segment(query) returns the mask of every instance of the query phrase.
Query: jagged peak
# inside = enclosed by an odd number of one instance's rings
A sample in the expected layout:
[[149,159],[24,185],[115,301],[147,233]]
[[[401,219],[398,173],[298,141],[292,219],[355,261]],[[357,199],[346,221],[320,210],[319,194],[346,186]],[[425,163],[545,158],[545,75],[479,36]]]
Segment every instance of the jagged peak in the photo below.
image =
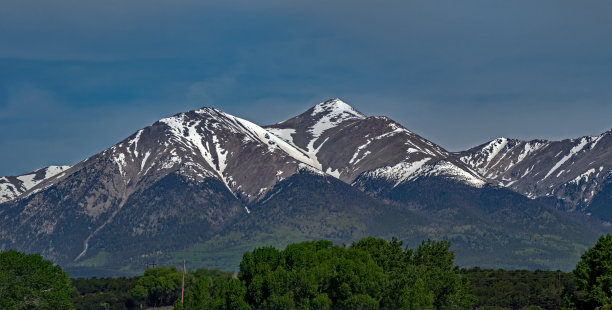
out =
[[552,142],[550,141],[545,139],[533,139],[531,140],[527,141],[519,140],[516,141],[522,141],[529,144],[544,143]]
[[222,111],[216,108],[210,107],[203,107],[199,109],[194,111],[196,113],[201,115],[204,114],[212,115],[227,114]]
[[[497,138],[490,140],[482,145],[488,145],[504,143],[505,142],[533,144],[538,143],[552,143],[568,141],[573,142],[580,141],[584,139],[591,140],[595,141],[604,137],[608,135],[612,135],[612,129],[604,132],[598,135],[588,135],[582,136],[575,138],[567,138],[560,140],[537,139],[525,140],[520,139],[501,136]],[[478,148],[479,146],[475,147]]]
[[600,134],[601,135],[593,136],[586,136],[594,140],[603,138],[607,136],[612,135],[612,129],[611,129],[607,131]]
[[499,151],[499,149],[506,147],[508,143],[513,141],[513,139],[511,139],[504,137],[498,137],[484,144],[482,149],[485,150],[491,151],[491,149]]
[[182,126],[189,123],[203,119],[210,119],[215,120],[221,122],[228,122],[235,123],[235,120],[239,118],[224,112],[216,108],[210,107],[203,107],[197,110],[191,110],[187,112],[178,113],[172,116],[161,119],[158,122],[164,123],[171,126]]
[[338,98],[333,98],[315,105],[312,109],[311,115],[314,116],[324,113],[325,114],[331,114],[335,115],[342,116],[347,119],[354,118],[365,119],[366,116],[345,102]]
[[514,146],[526,144],[526,145],[543,144],[551,141],[541,139],[525,140],[501,136],[491,140],[473,148],[472,150],[476,149],[481,150],[488,148],[495,148],[499,147],[504,148],[504,147],[511,148],[516,147]]
[[506,141],[512,140],[512,139],[502,136],[500,137],[499,137],[493,140],[496,141],[498,143],[502,143]]
[[161,119],[156,122],[168,124],[175,123],[180,123],[191,120],[195,115],[199,115],[201,117],[208,117],[217,118],[222,117],[226,115],[223,111],[212,107],[203,107],[196,110],[192,110],[175,114],[171,116],[167,117]]

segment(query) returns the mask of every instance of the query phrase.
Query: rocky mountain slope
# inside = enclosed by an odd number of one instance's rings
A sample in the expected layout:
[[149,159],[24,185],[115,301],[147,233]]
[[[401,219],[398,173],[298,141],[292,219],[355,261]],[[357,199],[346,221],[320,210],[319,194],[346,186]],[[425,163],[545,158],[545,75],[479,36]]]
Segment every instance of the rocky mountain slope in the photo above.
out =
[[[310,167],[299,160],[303,156],[300,151],[255,124],[210,108],[205,108],[162,119],[154,124],[141,130],[114,146],[79,163],[58,177],[51,180],[43,181],[27,190],[22,196],[7,203],[0,210],[0,215],[6,220],[0,229],[0,236],[4,241],[1,248],[15,246],[33,251],[40,251],[48,257],[66,260],[70,255],[72,261],[77,262],[87,255],[92,240],[103,238],[102,234],[125,214],[133,214],[137,208],[146,203],[146,199],[134,200],[139,196],[169,179],[173,182],[195,182],[202,195],[200,203],[205,205],[221,196],[224,202],[231,197],[232,203],[218,203],[218,209],[204,211],[197,218],[213,231],[238,214],[250,212],[246,204],[256,199],[280,180]],[[130,216],[131,222],[126,223],[127,234],[141,235],[142,218]],[[168,211],[176,205],[168,203],[159,213],[151,216],[150,221],[157,222],[175,211]],[[67,238],[74,242],[61,242]]]
[[503,186],[531,198],[539,198],[546,197],[558,199],[557,205],[565,211],[581,210],[589,213],[589,205],[612,176],[612,130],[597,136],[588,136],[576,139],[569,139],[561,141],[547,141],[543,140],[523,141],[513,139],[499,138],[466,151],[454,154],[458,159],[471,167],[481,175]]
[[[521,192],[521,177],[511,184],[509,171],[532,160],[537,167],[536,152],[506,151],[512,165],[494,161],[504,148],[499,146],[484,146],[460,153],[451,153],[386,117],[367,117],[338,98],[321,103],[293,118],[277,124],[263,127],[212,108],[203,108],[162,119],[109,148],[71,167],[50,168],[18,177],[0,178],[0,189],[11,187],[11,192],[0,205],[0,249],[15,248],[30,252],[38,252],[81,275],[109,275],[141,269],[145,261],[174,262],[181,256],[189,256],[203,266],[232,269],[232,262],[254,246],[269,245],[281,246],[289,242],[323,238],[345,243],[369,235],[388,237],[396,236],[415,245],[424,238],[449,239],[455,244],[459,262],[467,266],[534,268],[569,268],[604,228],[590,219],[559,211],[542,201],[529,199],[508,189],[536,196],[534,189]],[[558,173],[588,150],[609,149],[609,139],[604,135],[554,147],[561,157],[551,165],[547,178]],[[607,170],[609,156],[606,152],[587,156],[582,161],[605,167],[578,180],[592,180]],[[591,197],[605,214],[606,183],[603,178]],[[546,149],[530,144],[519,149]],[[479,257],[487,257],[487,263],[480,262]],[[563,153],[569,146],[571,155]]]
[[339,99],[332,99],[317,105],[295,117],[277,124],[264,127],[268,130],[304,152],[311,158],[315,167],[347,183],[353,183],[361,173],[368,172],[369,177],[393,180],[397,184],[423,176],[440,175],[478,186],[485,185],[485,180],[465,164],[457,160],[441,147],[410,131],[387,117],[367,117]]

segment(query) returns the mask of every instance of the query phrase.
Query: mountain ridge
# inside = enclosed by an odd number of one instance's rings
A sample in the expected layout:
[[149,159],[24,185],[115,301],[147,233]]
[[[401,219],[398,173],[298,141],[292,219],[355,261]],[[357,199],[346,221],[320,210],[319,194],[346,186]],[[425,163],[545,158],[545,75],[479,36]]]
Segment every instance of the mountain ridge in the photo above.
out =
[[509,188],[530,198],[553,197],[565,202],[565,211],[586,210],[589,204],[609,177],[612,170],[612,129],[597,136],[585,136],[574,139],[566,139],[559,141],[538,140],[524,141],[516,139],[498,138],[465,151],[453,153],[456,157],[483,175],[500,185]]
[[[552,203],[527,198],[506,179],[519,173],[512,170],[535,156],[551,157],[550,153],[523,152],[527,146],[518,140],[496,140],[462,152],[450,152],[386,117],[365,115],[337,98],[321,102],[297,116],[273,125],[262,126],[213,108],[206,107],[165,117],[138,131],[107,149],[40,181],[20,194],[0,204],[0,249],[13,248],[37,252],[71,268],[86,268],[122,262],[132,268],[140,268],[138,262],[147,257],[172,260],[174,252],[201,246],[237,244],[236,252],[263,241],[325,238],[342,242],[370,234],[384,234],[388,238],[393,231],[410,242],[429,237],[448,239],[463,247],[461,262],[470,265],[469,251],[491,257],[498,251],[525,262],[514,266],[541,268],[547,265],[541,261],[529,261],[527,247],[542,251],[541,259],[557,257],[559,249],[569,250],[566,260],[550,266],[565,268],[605,226],[584,224],[581,220],[571,220],[573,211],[588,214],[588,207],[563,209]],[[559,160],[543,164],[539,172],[550,169],[577,147],[582,146],[556,168],[562,169],[580,155],[583,162],[595,157],[605,164],[611,156],[607,153],[584,156],[587,143],[608,150],[610,138],[597,140],[556,144],[551,149],[560,149]],[[595,175],[601,191],[591,194],[597,205],[592,214],[606,222],[607,181],[595,172],[579,179],[579,185],[586,189]],[[504,217],[512,219],[518,227],[540,237],[535,243],[526,235],[514,232],[512,226],[502,226]],[[501,239],[512,240],[512,246],[507,249],[485,243]],[[539,215],[545,214],[547,225],[534,225]],[[506,258],[496,257],[499,264],[512,264]],[[250,232],[238,232],[239,226],[254,230]],[[498,197],[500,205],[486,197]],[[250,236],[249,242],[234,236]],[[556,225],[567,227],[566,231],[555,229]],[[325,229],[313,222],[327,223]],[[551,206],[570,212],[554,211]],[[301,222],[290,219],[299,215]],[[491,208],[501,210],[489,214]],[[268,223],[263,228],[258,222]]]
[[31,172],[16,176],[10,176],[0,177],[0,203],[1,203],[15,199],[25,193],[34,188],[42,182],[50,178],[55,177],[59,174],[70,168],[70,166],[48,166],[33,171]]

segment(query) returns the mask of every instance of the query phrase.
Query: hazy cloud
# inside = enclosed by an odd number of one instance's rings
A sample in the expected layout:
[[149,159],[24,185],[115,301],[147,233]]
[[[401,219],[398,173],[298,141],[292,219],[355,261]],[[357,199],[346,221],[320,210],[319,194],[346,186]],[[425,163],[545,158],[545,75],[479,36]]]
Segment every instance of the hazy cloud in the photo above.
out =
[[[383,1],[224,1],[114,0],[101,2],[68,0],[48,1],[21,0],[3,4],[0,21],[0,175],[29,171],[53,157],[55,164],[72,163],[95,153],[159,118],[208,105],[267,125],[288,118],[329,97],[341,97],[365,113],[389,115],[410,129],[453,151],[466,148],[501,135],[522,138],[560,138],[599,133],[612,127],[608,115],[612,115],[612,22],[609,18],[612,1]],[[46,152],[33,151],[47,146]]]

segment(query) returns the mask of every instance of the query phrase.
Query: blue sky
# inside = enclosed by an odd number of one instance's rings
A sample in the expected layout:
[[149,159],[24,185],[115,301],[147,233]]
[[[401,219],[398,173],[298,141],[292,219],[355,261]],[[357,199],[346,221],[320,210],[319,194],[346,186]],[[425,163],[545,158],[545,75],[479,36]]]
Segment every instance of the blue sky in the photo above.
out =
[[162,117],[209,105],[260,124],[270,124],[289,118],[330,97],[340,97],[365,114],[389,116],[411,130],[452,151],[469,148],[499,136],[527,139],[559,139],[599,134],[612,128],[612,23],[612,1],[296,1],[165,1],[155,0],[113,1],[23,1],[4,2],[0,11],[0,175],[14,175],[52,164],[73,164],[104,149]]

